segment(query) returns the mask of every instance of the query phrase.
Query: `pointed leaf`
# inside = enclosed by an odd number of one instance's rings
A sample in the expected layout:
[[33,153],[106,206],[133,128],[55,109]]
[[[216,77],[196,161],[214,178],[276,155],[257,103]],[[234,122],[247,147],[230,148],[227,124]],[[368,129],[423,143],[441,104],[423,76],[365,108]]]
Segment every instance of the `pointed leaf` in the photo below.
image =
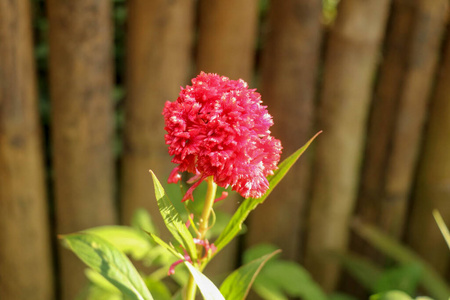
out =
[[281,249],[273,252],[258,259],[252,261],[236,270],[227,277],[220,287],[220,291],[225,298],[229,300],[240,300],[246,298],[251,287],[256,277],[266,262],[276,254],[281,252]]
[[165,248],[170,252],[177,257],[182,259],[184,257],[179,253],[172,247],[166,243],[157,236],[152,233],[148,233],[157,244]]
[[438,226],[449,248],[450,248],[450,234],[449,230],[444,221],[441,215],[438,210],[433,210],[433,215]]
[[162,186],[154,173],[150,170],[153,180],[154,184],[155,194],[160,212],[167,227],[176,240],[184,247],[189,254],[192,259],[195,260],[197,259],[196,247],[194,243],[193,238],[191,234],[175,208],[170,200],[167,196]]
[[128,298],[134,300],[154,300],[144,282],[135,268],[128,258],[114,246],[105,240],[95,235],[83,233],[64,236],[63,240],[66,244],[83,262],[103,276],[107,280],[121,291]]
[[[185,264],[188,268],[192,275],[197,285],[205,300],[225,300],[225,299],[216,286],[204,275],[199,271],[191,264],[189,262],[185,262]],[[232,299],[227,299],[230,300]]]
[[261,198],[248,198],[242,203],[228,224],[215,243],[217,250],[214,254],[215,255],[237,235],[242,228],[243,223],[251,211],[256,208],[259,204],[263,203],[268,196],[286,174],[292,166],[299,158],[309,146],[312,142],[321,132],[319,132],[302,147],[293,154],[280,163],[277,170],[275,170],[273,175],[268,176],[269,188]]

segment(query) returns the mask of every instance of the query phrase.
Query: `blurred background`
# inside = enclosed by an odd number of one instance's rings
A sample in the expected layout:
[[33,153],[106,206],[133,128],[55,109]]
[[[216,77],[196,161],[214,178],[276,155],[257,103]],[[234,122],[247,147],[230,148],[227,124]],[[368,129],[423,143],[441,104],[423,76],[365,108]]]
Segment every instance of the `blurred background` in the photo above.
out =
[[[57,236],[104,224],[129,224],[134,211],[141,207],[148,209],[158,227],[163,227],[156,203],[148,170],[152,169],[164,183],[173,167],[164,140],[162,109],[166,100],[176,100],[179,90],[201,71],[217,73],[233,79],[242,78],[261,93],[263,101],[274,118],[273,135],[282,141],[284,159],[319,131],[323,132],[267,201],[252,213],[245,235],[220,256],[210,272],[228,272],[239,264],[242,250],[261,243],[271,243],[282,249],[284,258],[301,263],[327,292],[341,291],[361,299],[367,298],[367,292],[335,256],[352,252],[384,269],[393,263],[357,233],[363,224],[371,224],[408,247],[428,263],[444,278],[450,279],[450,253],[432,216],[431,209],[438,209],[446,222],[450,224],[450,41],[448,0],[46,0],[1,0],[0,5],[0,300],[38,299],[74,299],[85,282],[82,265],[74,255],[58,245]],[[243,199],[231,195],[219,209],[231,213]]]

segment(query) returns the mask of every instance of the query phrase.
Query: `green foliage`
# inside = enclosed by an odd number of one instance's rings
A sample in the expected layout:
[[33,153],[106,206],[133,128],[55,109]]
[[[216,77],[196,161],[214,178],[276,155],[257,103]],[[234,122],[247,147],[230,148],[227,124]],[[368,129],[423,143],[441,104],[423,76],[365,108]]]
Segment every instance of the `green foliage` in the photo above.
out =
[[155,191],[155,195],[157,200],[159,209],[164,221],[166,226],[174,237],[183,247],[188,253],[192,260],[197,260],[197,254],[196,247],[194,243],[193,238],[191,234],[175,208],[172,203],[167,196],[162,186],[157,178],[153,172],[151,172],[154,184]]
[[64,236],[63,241],[84,263],[97,272],[124,294],[128,299],[143,300],[154,300],[138,272],[130,261],[123,253],[110,243],[96,235],[85,233]]
[[386,270],[374,284],[373,288],[374,292],[378,293],[385,292],[396,289],[404,292],[410,295],[414,295],[423,274],[421,266],[417,264],[407,264]]
[[[359,235],[365,239],[372,245],[386,255],[394,260],[402,266],[415,266],[421,270],[420,282],[422,287],[433,297],[437,299],[448,299],[450,292],[450,288],[445,281],[430,265],[409,249],[391,237],[383,233],[379,230],[372,226],[356,221],[354,224],[354,229],[357,233]],[[411,286],[415,279],[418,279],[413,277],[409,279]]]
[[[225,300],[225,299],[218,289],[209,279],[193,266],[189,262],[185,262],[186,267],[187,266],[200,290],[205,300]],[[229,300],[233,300],[231,299],[226,299]]]
[[375,292],[374,283],[378,281],[382,275],[383,270],[370,261],[365,258],[358,256],[354,254],[343,254],[337,253],[333,255],[338,259],[341,264],[354,278],[358,280],[361,285],[373,293]]
[[281,251],[277,250],[269,254],[263,256],[250,262],[231,273],[225,280],[221,285],[220,290],[226,299],[233,300],[238,300],[246,298],[251,287],[256,277],[266,263],[270,259],[275,255]]
[[[283,260],[278,258],[274,258],[268,262],[254,282],[253,288],[263,300],[275,300],[288,299],[288,297],[300,297],[305,300],[324,300],[328,299],[326,295],[305,269],[299,264]],[[252,259],[264,253],[271,252],[275,247],[271,245],[260,245],[246,251],[244,258],[244,262]]]

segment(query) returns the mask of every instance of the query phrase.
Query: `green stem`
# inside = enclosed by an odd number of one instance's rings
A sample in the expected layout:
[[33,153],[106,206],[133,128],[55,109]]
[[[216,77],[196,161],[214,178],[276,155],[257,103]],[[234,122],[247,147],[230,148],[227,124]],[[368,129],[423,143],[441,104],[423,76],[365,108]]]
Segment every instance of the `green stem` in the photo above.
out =
[[212,175],[206,179],[208,185],[205,202],[202,213],[200,221],[198,239],[202,240],[204,239],[209,228],[209,220],[214,202],[217,189],[217,186],[213,180],[213,179]]
[[192,275],[193,274],[190,274],[187,286],[186,295],[186,300],[193,300],[195,299],[196,291],[196,286],[195,281]]
[[[198,234],[197,238],[201,240],[204,239],[209,228],[209,220],[214,202],[217,188],[217,186],[213,180],[212,175],[206,179],[208,185],[207,190],[205,201],[201,217],[199,227]],[[196,285],[192,274],[190,274],[186,292],[186,300],[194,300],[196,293]],[[197,256],[202,258],[202,246],[198,244],[197,251]],[[195,263],[194,262],[194,266],[201,271],[201,266]]]

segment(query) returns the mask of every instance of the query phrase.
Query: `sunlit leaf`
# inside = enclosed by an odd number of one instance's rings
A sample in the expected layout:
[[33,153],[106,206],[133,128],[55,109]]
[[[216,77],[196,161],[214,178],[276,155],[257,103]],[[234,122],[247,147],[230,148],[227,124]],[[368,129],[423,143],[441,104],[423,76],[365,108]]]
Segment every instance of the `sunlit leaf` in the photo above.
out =
[[450,250],[450,234],[449,230],[444,221],[441,215],[437,210],[433,210],[433,215],[440,230]]
[[177,241],[186,249],[190,256],[193,260],[197,259],[197,254],[195,245],[191,234],[175,208],[167,196],[162,186],[154,173],[150,170],[153,180],[154,184],[155,194],[160,212],[162,216],[166,226]]
[[82,233],[63,236],[63,241],[84,263],[97,272],[122,292],[128,299],[135,300],[153,300],[153,298],[139,274],[128,258],[109,242],[93,234]]
[[127,254],[130,254],[134,259],[139,260],[143,258],[150,250],[152,246],[146,238],[135,229],[130,227],[122,226],[99,226],[101,227],[96,227],[83,231],[85,232],[96,235],[104,239],[121,251]]
[[225,298],[229,300],[236,300],[245,299],[256,277],[261,269],[268,260],[281,251],[277,250],[272,253],[252,261],[241,267],[230,274],[225,280],[220,287],[220,291]]
[[[225,300],[224,296],[220,293],[219,289],[204,275],[199,271],[191,264],[189,262],[185,262],[185,264],[188,268],[192,275],[198,287],[204,298],[204,300]],[[226,299],[229,300],[233,300],[231,299]]]

